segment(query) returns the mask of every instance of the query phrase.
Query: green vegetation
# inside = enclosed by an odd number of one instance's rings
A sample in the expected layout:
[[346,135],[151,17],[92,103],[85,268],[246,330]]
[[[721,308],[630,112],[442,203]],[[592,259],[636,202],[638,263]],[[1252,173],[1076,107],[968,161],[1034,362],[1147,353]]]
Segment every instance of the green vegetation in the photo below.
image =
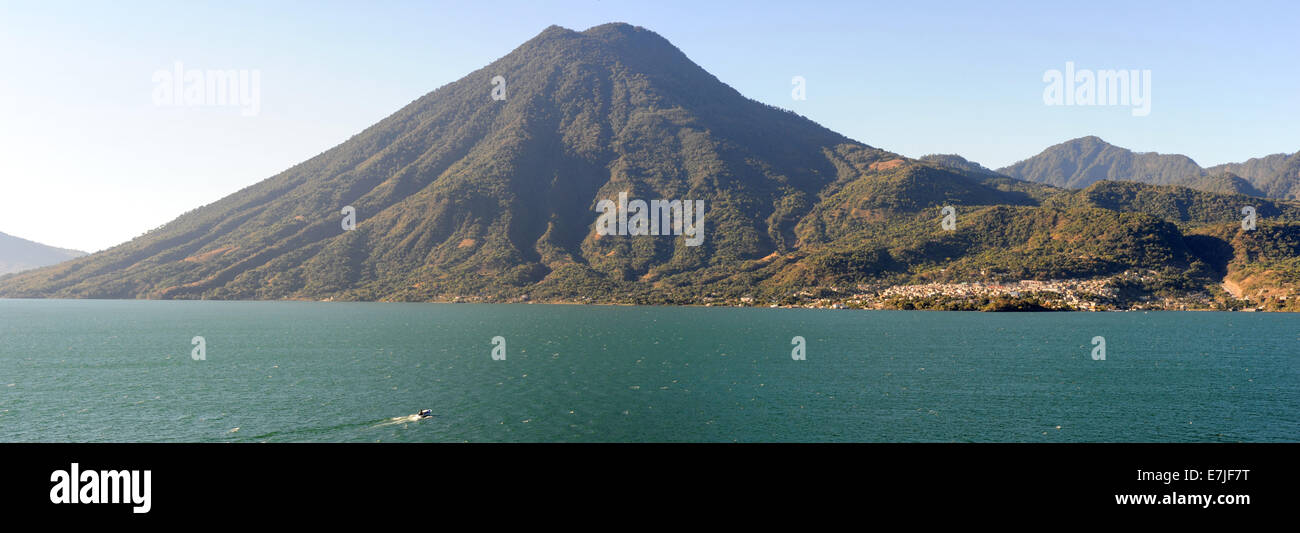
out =
[[1053,185],[1059,187],[1082,188],[1102,180],[1122,180],[1161,185],[1166,184],[1183,184],[1189,179],[1198,179],[1206,172],[1188,157],[1174,154],[1138,153],[1109,144],[1097,137],[1090,136],[1068,141],[1045,149],[1042,153],[999,170],[1001,174],[1020,179]]
[[1289,154],[1275,154],[1260,158],[1254,158],[1242,163],[1232,163],[1212,167],[1206,170],[1211,174],[1228,173],[1241,177],[1269,197],[1293,200],[1300,199],[1300,152]]
[[[1300,203],[1112,180],[1120,161],[1162,183],[1195,164],[1148,154],[1125,155],[1095,139],[1068,148],[1092,160],[1058,185],[1091,184],[1078,191],[1014,179],[951,155],[913,160],[859,143],[790,112],[748,100],[696,65],[666,40],[644,29],[614,23],[579,32],[553,26],[483,69],[430,93],[329,151],[112,249],[42,269],[0,277],[0,297],[376,300],[381,301],[551,301],[605,303],[764,305],[850,300],[854,294],[900,284],[990,281],[1113,278],[1127,301],[1215,293],[1218,305],[1233,306],[1219,284],[1232,276],[1287,307],[1275,292],[1300,274],[1290,228],[1300,220]],[[688,247],[683,237],[596,235],[596,203],[625,191],[633,198],[703,200],[706,204],[704,243]],[[887,302],[934,309],[1033,310],[1061,308],[1043,295]],[[1232,233],[1244,204],[1257,207],[1260,233]],[[356,208],[357,229],[345,232],[340,225],[342,206]],[[507,101],[491,100],[492,77],[507,78]],[[944,205],[956,209],[955,231],[940,226]],[[1232,190],[1242,186],[1226,174],[1214,185]],[[1021,176],[1039,167],[1036,163],[1017,165]]]
[[1272,200],[1231,193],[1212,193],[1179,186],[1155,187],[1135,182],[1115,181],[1100,181],[1084,189],[1056,197],[1048,201],[1046,205],[1092,207],[1119,211],[1144,213],[1177,223],[1186,228],[1215,224],[1240,222],[1243,217],[1242,208],[1248,206],[1254,207],[1258,218],[1266,220],[1300,220],[1300,203]]
[[[1300,152],[1292,154],[1276,154],[1239,163],[1224,164],[1204,169],[1185,156],[1174,154],[1138,153],[1111,145],[1095,136],[1071,140],[1048,148],[1035,156],[998,170],[1002,175],[1061,187],[1084,188],[1103,180],[1126,181],[1160,185],[1181,185],[1206,192],[1244,195],[1290,200],[1300,199]],[[953,156],[935,156],[945,158]]]

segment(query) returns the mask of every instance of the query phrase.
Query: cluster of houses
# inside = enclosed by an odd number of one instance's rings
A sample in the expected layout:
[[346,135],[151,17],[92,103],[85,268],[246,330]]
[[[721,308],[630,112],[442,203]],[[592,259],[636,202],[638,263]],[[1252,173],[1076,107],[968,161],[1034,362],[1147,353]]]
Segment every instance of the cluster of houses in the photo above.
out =
[[936,283],[891,286],[876,294],[874,300],[881,301],[897,298],[908,299],[923,299],[937,297],[953,299],[976,299],[1004,297],[1017,298],[1023,296],[1034,295],[1066,304],[1075,309],[1096,310],[1097,302],[1113,300],[1117,295],[1109,279],[1072,280],[1023,280],[1012,282],[984,282]]

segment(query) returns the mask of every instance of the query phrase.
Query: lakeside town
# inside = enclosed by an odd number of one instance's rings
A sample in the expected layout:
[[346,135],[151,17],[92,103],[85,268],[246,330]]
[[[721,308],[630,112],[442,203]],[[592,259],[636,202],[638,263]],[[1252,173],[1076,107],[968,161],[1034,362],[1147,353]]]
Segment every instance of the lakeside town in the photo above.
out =
[[608,294],[604,299],[592,296],[560,297],[525,293],[510,295],[460,295],[432,301],[451,303],[516,303],[602,305],[684,305],[688,306],[829,309],[1017,312],[1081,311],[1087,312],[1168,310],[1179,311],[1300,312],[1300,297],[1295,288],[1288,286],[1253,292],[1253,296],[1246,296],[1238,283],[1225,281],[1220,285],[1202,286],[1151,270],[1131,270],[1109,276],[1083,279],[949,281],[899,284],[884,281],[843,286],[837,285],[805,287],[784,292],[771,288],[728,294],[716,292],[662,296]]
[[705,298],[705,306],[841,309],[948,310],[991,311],[1092,311],[1183,310],[1258,311],[1285,310],[1287,303],[1287,295],[1278,296],[1271,302],[1260,303],[1237,298],[1224,291],[1194,291],[1172,295],[1146,294],[1132,288],[1156,279],[1156,272],[1129,271],[1115,276],[1090,279],[942,282],[903,285],[836,287],[800,290],[776,301],[764,301],[753,296],[734,298]]

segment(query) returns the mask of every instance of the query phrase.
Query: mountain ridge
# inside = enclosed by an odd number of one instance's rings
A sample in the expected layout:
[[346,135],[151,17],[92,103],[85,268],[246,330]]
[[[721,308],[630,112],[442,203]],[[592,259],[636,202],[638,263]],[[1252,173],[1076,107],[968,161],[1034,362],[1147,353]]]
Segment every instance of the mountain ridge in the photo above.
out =
[[[702,303],[760,297],[778,303],[853,287],[948,281],[1120,277],[1145,271],[1140,293],[1188,294],[1219,283],[1231,258],[1220,249],[1246,243],[1225,232],[1194,236],[1190,231],[1230,225],[1245,198],[1233,194],[1188,193],[1178,187],[1134,185],[1098,201],[1067,189],[1015,179],[952,155],[912,159],[845,137],[793,112],[747,98],[693,62],[667,40],[644,28],[613,22],[579,32],[553,25],[488,65],[426,94],[329,150],[111,249],[51,267],[0,278],[0,297],[422,301],[566,301],[620,303]],[[690,247],[682,236],[601,235],[594,229],[598,204],[622,193],[631,198],[705,201],[705,239]],[[1290,203],[1261,210],[1265,225],[1299,220]],[[351,208],[354,229],[342,221]]]
[[19,272],[58,263],[70,259],[87,255],[87,253],[82,251],[51,246],[0,232],[0,275]]
[[1050,146],[1038,154],[999,169],[995,172],[1015,178],[1062,187],[1081,189],[1103,179],[1134,181],[1159,185],[1182,185],[1214,192],[1230,192],[1270,198],[1295,199],[1300,196],[1300,151],[1293,154],[1275,154],[1238,163],[1230,163],[1204,168],[1185,155],[1150,152],[1137,152],[1113,145],[1095,136],[1085,136]]

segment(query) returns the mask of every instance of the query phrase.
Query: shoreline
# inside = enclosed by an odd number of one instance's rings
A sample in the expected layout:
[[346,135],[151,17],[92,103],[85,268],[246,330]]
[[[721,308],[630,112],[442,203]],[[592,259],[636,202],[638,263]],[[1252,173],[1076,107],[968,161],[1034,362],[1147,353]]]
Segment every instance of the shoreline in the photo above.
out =
[[796,305],[734,305],[710,303],[638,303],[616,302],[586,302],[567,300],[505,301],[495,300],[473,301],[435,300],[351,300],[294,298],[272,299],[211,299],[103,298],[17,297],[0,297],[0,301],[123,301],[185,302],[189,301],[274,303],[281,302],[319,303],[419,304],[456,305],[521,305],[605,307],[658,307],[740,309],[766,309],[844,311],[919,311],[923,312],[1048,314],[1063,313],[1096,313],[1165,312],[1274,313],[1300,313],[1299,311],[1260,309],[1226,309],[1204,308],[1177,309],[1157,308],[1112,308],[1091,310],[1066,308],[1019,309],[964,309],[871,307]]

